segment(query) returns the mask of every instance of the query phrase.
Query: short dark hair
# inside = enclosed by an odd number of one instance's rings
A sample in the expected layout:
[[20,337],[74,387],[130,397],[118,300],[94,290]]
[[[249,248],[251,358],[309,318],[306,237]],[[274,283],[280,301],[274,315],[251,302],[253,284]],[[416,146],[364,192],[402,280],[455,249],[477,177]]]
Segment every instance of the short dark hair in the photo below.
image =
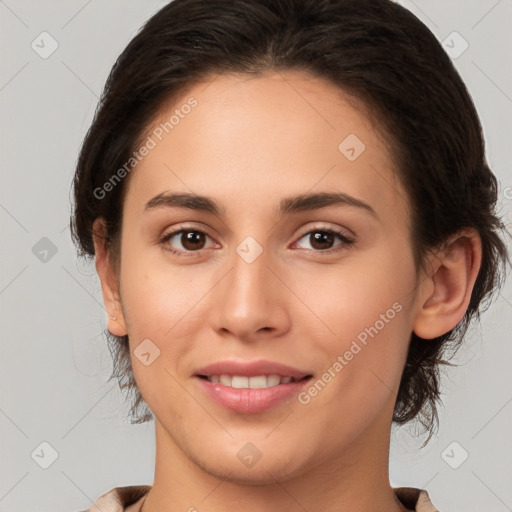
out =
[[[170,101],[198,81],[216,74],[237,73],[259,75],[267,71],[304,70],[335,84],[340,90],[360,101],[378,122],[379,131],[385,137],[396,165],[398,177],[407,192],[411,210],[411,240],[417,269],[422,268],[429,250],[439,247],[462,228],[474,227],[482,238],[482,262],[465,316],[453,330],[427,342],[412,333],[407,358],[397,395],[393,421],[401,426],[416,417],[431,436],[438,419],[436,403],[440,400],[440,365],[453,365],[442,357],[460,346],[470,321],[488,307],[492,294],[501,286],[509,253],[498,231],[507,231],[495,211],[498,181],[487,164],[480,121],[470,95],[447,54],[430,30],[407,9],[390,0],[197,0],[174,0],[150,18],[119,56],[110,72],[92,124],[81,147],[74,180],[74,209],[71,219],[71,233],[81,256],[94,256],[92,225],[96,218],[104,217],[107,227],[106,243],[113,259],[117,261],[122,220],[123,195],[127,178],[102,198],[96,192],[128,161],[151,122]],[[134,393],[131,413],[132,423],[140,423],[153,418],[136,385],[132,370],[127,336],[119,338],[106,332],[115,367],[110,378],[118,378],[120,387]]]

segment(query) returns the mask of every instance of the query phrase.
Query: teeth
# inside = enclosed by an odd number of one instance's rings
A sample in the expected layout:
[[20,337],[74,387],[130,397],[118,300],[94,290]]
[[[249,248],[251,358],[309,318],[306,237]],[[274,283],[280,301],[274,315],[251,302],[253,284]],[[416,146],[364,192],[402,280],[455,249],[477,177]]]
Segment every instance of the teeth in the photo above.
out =
[[234,382],[236,378],[235,376],[233,379],[233,387],[248,387],[252,389],[260,389],[268,387],[268,381],[267,377],[263,376],[255,376],[253,377],[247,378],[247,385],[245,386],[235,386]]
[[279,375],[269,375],[267,378],[267,384],[269,387],[278,385],[280,383],[281,379]]
[[208,380],[213,383],[219,383],[225,386],[241,389],[262,389],[288,383],[292,381],[292,377],[282,377],[278,375],[265,375],[246,377],[248,376],[233,376],[223,374],[225,375],[215,375],[207,376]]
[[231,376],[227,375],[220,375],[219,378],[219,382],[223,385],[227,386],[231,386],[232,382],[232,380]]
[[249,388],[249,377],[237,376],[233,376],[232,378],[231,387],[236,388]]

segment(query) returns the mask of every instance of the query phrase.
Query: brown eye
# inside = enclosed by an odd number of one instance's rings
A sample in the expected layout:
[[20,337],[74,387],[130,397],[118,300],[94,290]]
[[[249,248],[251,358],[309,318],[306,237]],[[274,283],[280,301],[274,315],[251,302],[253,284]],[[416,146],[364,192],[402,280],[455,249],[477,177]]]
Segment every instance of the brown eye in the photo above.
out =
[[[300,240],[307,240],[312,248],[302,247],[303,248],[312,250],[320,253],[325,252],[331,252],[344,249],[351,245],[355,241],[343,233],[330,229],[314,229],[302,236]],[[335,243],[336,239],[340,239],[341,243]]]
[[188,252],[196,252],[206,247],[206,239],[210,237],[202,232],[197,230],[185,229],[180,229],[182,230],[175,231],[164,236],[160,241],[164,246],[165,249],[175,254],[185,254]]
[[319,250],[332,248],[331,247],[334,241],[335,237],[332,233],[327,232],[317,231],[309,234],[312,247]]
[[202,249],[205,244],[205,238],[204,234],[197,231],[183,231],[180,238],[180,241],[185,249],[188,250]]

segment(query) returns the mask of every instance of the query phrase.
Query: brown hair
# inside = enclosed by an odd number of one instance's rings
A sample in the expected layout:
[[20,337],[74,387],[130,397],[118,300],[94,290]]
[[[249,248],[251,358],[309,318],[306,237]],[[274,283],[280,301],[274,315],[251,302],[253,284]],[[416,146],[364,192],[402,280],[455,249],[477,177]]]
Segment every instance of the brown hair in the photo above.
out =
[[[454,329],[434,339],[424,340],[412,333],[409,350],[398,393],[393,419],[398,425],[417,418],[431,435],[438,420],[436,404],[440,399],[440,365],[452,364],[443,358],[447,352],[460,346],[470,321],[488,307],[492,292],[500,287],[508,255],[506,246],[497,231],[506,229],[495,213],[498,182],[486,163],[481,125],[471,97],[450,59],[429,29],[410,12],[392,0],[199,0],[174,0],[150,18],[118,58],[109,75],[93,121],[81,148],[74,180],[75,207],[71,219],[72,235],[81,255],[94,256],[92,225],[95,218],[104,217],[107,225],[107,242],[113,258],[117,261],[122,219],[123,192],[126,187],[126,178],[105,195],[97,191],[126,163],[140,142],[146,128],[168,102],[195,82],[212,74],[225,73],[259,74],[265,71],[294,69],[308,71],[335,84],[343,91],[359,99],[376,117],[398,166],[397,173],[407,192],[412,212],[411,237],[417,268],[421,267],[429,250],[441,246],[449,237],[465,227],[474,227],[481,237],[483,253],[482,262],[467,311],[463,319]],[[118,378],[120,387],[134,394],[131,412],[132,424],[147,421],[152,417],[137,387],[132,370],[127,336],[118,338],[106,332],[114,363],[112,378]]]

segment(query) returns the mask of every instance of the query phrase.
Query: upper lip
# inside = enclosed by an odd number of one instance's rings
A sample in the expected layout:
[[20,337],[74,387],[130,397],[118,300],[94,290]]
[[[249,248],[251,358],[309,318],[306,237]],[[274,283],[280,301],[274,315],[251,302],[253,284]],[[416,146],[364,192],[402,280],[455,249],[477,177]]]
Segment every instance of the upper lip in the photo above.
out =
[[229,360],[215,362],[197,370],[196,374],[204,376],[219,375],[253,376],[268,375],[278,375],[282,377],[290,377],[299,380],[311,374],[289,366],[284,364],[263,360],[251,361]]

